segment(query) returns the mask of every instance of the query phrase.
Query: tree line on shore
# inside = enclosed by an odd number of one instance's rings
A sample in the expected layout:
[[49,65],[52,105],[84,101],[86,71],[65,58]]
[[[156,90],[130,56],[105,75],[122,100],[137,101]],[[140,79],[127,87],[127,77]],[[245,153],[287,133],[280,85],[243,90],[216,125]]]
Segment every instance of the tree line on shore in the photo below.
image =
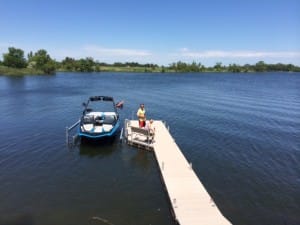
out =
[[84,72],[118,71],[139,72],[238,72],[274,72],[278,71],[295,72],[300,72],[300,67],[292,64],[284,64],[280,63],[274,64],[267,64],[263,61],[260,61],[253,65],[248,64],[242,65],[234,64],[230,64],[227,66],[221,64],[223,63],[217,62],[213,67],[207,67],[199,63],[194,62],[190,63],[186,63],[180,61],[172,63],[168,66],[159,66],[156,64],[142,64],[135,62],[124,62],[126,63],[116,62],[112,64],[96,61],[91,57],[76,59],[70,57],[66,57],[60,62],[52,59],[45,49],[41,49],[34,53],[30,52],[26,58],[22,49],[12,47],[8,47],[8,52],[3,54],[3,61],[0,61],[0,66],[2,73],[6,73],[4,68],[10,69],[10,68],[22,70],[27,69],[32,73],[43,74],[53,74],[57,71]]

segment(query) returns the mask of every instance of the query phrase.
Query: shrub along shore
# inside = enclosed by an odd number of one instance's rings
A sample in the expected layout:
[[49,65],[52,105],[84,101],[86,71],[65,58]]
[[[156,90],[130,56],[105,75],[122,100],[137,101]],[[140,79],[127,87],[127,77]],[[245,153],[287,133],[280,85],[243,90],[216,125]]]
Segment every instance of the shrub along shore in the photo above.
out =
[[124,62],[126,63],[117,62],[112,64],[96,61],[93,58],[89,57],[82,59],[76,59],[68,57],[59,62],[51,58],[45,49],[38,50],[36,53],[30,52],[25,59],[23,50],[12,47],[8,48],[8,53],[3,54],[3,61],[0,61],[0,75],[27,75],[54,74],[58,71],[62,72],[140,72],[151,72],[155,73],[174,72],[232,72],[236,73],[259,72],[300,72],[300,67],[290,64],[284,64],[280,63],[274,64],[267,64],[263,61],[260,61],[253,65],[248,64],[242,65],[234,64],[230,64],[227,66],[221,64],[223,63],[217,62],[213,67],[207,67],[199,63],[194,62],[190,63],[186,63],[180,61],[172,63],[167,66],[160,66],[156,64],[140,64],[136,62]]
[[40,70],[29,68],[13,68],[5,66],[0,66],[0,75],[9,75],[14,76],[31,75],[41,75],[46,74],[41,70]]

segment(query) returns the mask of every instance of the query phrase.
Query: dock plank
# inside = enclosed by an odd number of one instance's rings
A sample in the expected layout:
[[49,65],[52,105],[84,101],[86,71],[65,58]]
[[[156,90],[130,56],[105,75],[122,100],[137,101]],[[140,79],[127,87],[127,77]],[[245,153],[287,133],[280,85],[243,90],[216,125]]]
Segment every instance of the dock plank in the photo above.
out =
[[[208,193],[195,173],[190,163],[188,162],[162,121],[155,120],[154,125],[156,130],[155,137],[155,141],[152,145],[155,156],[157,160],[164,183],[165,184],[172,208],[174,212],[176,221],[181,225],[226,225],[231,224],[222,214]],[[130,126],[138,126],[138,121],[130,121]]]

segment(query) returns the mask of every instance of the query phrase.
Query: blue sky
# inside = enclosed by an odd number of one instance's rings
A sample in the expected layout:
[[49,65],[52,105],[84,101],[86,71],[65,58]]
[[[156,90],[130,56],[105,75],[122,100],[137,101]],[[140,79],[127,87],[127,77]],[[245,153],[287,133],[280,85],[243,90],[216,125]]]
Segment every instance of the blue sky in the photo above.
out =
[[91,57],[102,62],[124,62],[155,63],[164,66],[176,61],[193,62],[199,62],[210,67],[219,61],[226,65],[232,63],[243,64],[248,63],[253,64],[261,60],[267,63],[292,63],[300,66],[300,1],[296,0],[209,0],[205,1],[197,0],[174,1],[168,0],[153,0],[149,1],[137,0],[87,0],[83,1],[75,0],[53,0],[49,1],[35,0],[0,0],[0,54],[6,53],[9,46],[23,49],[27,55],[30,50],[34,52],[40,49],[46,49],[52,58],[60,61],[67,56],[78,59],[87,57]]

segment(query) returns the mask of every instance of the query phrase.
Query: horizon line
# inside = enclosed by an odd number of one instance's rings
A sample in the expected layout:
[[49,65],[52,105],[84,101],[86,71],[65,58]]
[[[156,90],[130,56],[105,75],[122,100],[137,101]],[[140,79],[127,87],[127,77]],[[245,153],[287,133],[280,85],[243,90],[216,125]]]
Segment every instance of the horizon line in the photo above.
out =
[[[143,49],[129,48],[111,48],[88,44],[74,49],[57,49],[51,50],[45,48],[34,48],[24,47],[26,48],[14,47],[21,49],[27,53],[37,51],[41,49],[45,49],[50,56],[52,58],[59,61],[68,57],[77,59],[90,57],[97,61],[106,62],[137,62],[141,64],[166,64],[164,63],[153,63],[156,61],[171,61],[171,63],[182,61],[194,61],[215,59],[216,63],[222,60],[231,60],[238,59],[234,64],[247,64],[251,64],[249,63],[238,62],[238,61],[248,59],[251,61],[255,60],[256,62],[263,61],[273,60],[285,61],[287,60],[299,62],[299,63],[282,63],[285,64],[292,64],[300,66],[300,55],[300,51],[276,51],[242,50],[225,51],[223,50],[205,50],[201,51],[191,50],[187,48],[181,48],[168,53],[156,53],[153,51]],[[3,54],[7,53],[9,47],[17,46],[19,45],[8,43],[0,43],[0,48],[1,58],[3,58]],[[233,64],[228,62],[224,64]]]

